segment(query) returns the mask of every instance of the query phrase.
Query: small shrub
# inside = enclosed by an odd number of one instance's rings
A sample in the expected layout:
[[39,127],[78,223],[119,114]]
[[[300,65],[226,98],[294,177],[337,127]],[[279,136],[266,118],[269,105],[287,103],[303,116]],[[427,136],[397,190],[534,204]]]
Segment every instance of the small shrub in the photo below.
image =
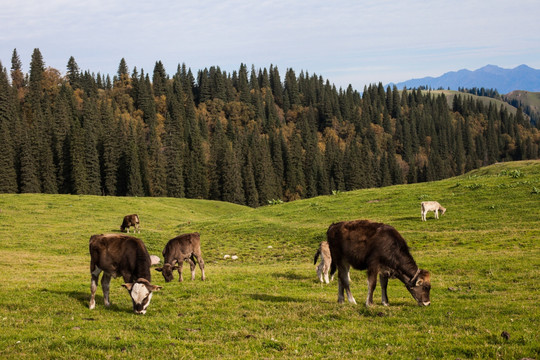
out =
[[540,189],[536,187],[533,187],[532,190],[532,192],[530,193],[535,194],[540,194]]
[[430,195],[423,194],[419,196],[418,197],[419,200],[423,200],[430,197],[428,196]]
[[509,172],[509,176],[513,178],[519,178],[524,176],[524,175],[520,170],[514,169],[516,170],[513,170]]
[[465,186],[467,188],[471,190],[476,190],[483,187],[485,185],[477,183],[473,183],[473,184]]
[[273,200],[268,200],[268,204],[271,205],[276,205],[283,204],[283,201],[280,199],[271,199]]
[[341,192],[340,190],[339,190],[332,190],[332,195],[336,196],[342,193]]

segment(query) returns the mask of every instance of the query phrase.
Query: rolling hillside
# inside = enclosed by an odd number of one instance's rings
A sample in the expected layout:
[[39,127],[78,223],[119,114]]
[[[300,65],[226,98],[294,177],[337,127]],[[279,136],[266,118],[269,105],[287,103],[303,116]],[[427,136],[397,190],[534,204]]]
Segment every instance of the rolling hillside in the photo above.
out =
[[[54,195],[0,195],[0,271],[3,275],[0,317],[4,328],[0,341],[0,357],[8,359],[35,358],[316,358],[320,357],[377,359],[384,358],[538,358],[540,354],[539,324],[540,266],[540,160],[497,164],[443,181],[346,192],[255,209],[227,203],[202,200]],[[313,264],[313,254],[332,221],[365,218],[393,225],[407,240],[417,264],[432,273],[432,306],[420,309],[398,280],[389,281],[390,307],[380,306],[380,290],[375,291],[376,305],[368,309],[362,304],[366,294],[365,272],[351,271],[352,291],[359,305],[337,304],[337,281],[324,286],[318,283]],[[136,212],[141,216],[141,237],[152,254],[160,254],[165,242],[181,232],[200,231],[208,281],[202,282],[197,268],[197,280],[166,283],[157,272],[151,280],[165,288],[154,295],[146,316],[133,315],[130,300],[119,279],[111,281],[111,308],[103,307],[102,291],[98,288],[96,309],[88,310],[90,286],[88,240],[91,234],[118,231],[123,215]],[[439,221],[430,214],[427,222],[420,221],[420,201],[437,200],[449,210]],[[240,256],[238,260],[223,259],[225,254]],[[509,334],[508,340],[500,336],[503,330]]]
[[493,103],[498,109],[502,106],[507,109],[509,113],[516,114],[517,108],[511,105],[507,102],[497,99],[484,96],[479,96],[467,93],[457,91],[453,90],[424,90],[424,92],[430,93],[436,95],[440,94],[444,94],[447,100],[448,105],[451,109],[454,97],[458,95],[463,98],[472,97],[475,101],[479,100],[485,105],[489,105],[489,103]]

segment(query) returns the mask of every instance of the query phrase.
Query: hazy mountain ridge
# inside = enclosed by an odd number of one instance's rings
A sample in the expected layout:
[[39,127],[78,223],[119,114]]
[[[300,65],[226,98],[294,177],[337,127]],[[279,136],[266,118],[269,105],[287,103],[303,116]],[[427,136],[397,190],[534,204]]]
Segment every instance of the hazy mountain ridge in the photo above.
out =
[[522,90],[536,92],[540,91],[540,70],[534,69],[526,65],[522,65],[518,66],[513,69],[506,69],[493,65],[487,65],[474,71],[464,69],[457,71],[448,72],[439,77],[426,77],[418,79],[413,79],[395,84],[400,89],[404,87],[411,88],[417,88],[423,86],[435,89],[441,88],[455,90],[459,88],[477,88],[496,89],[501,94],[505,94],[515,90]]

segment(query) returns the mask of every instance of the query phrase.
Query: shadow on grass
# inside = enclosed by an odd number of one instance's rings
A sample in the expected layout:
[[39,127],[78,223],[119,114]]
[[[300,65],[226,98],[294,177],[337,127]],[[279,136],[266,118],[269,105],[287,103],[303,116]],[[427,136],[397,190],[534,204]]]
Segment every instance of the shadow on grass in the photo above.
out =
[[291,271],[286,271],[288,272],[273,273],[272,276],[276,278],[284,278],[290,280],[308,280],[313,278],[313,276],[311,276],[303,274],[296,273]]
[[[75,300],[84,307],[88,309],[89,305],[90,295],[90,291],[86,292],[78,291],[65,291],[57,290],[41,289],[41,291],[68,297]],[[120,308],[113,303],[111,298],[111,304],[107,309],[104,305],[104,297],[97,294],[95,295],[96,309],[100,306],[104,309],[108,311],[121,312],[132,313],[134,309],[130,308]]]
[[421,221],[421,217],[419,216],[411,216],[407,217],[403,217],[394,219],[394,220],[399,221]]
[[305,302],[306,300],[291,297],[285,296],[280,296],[264,294],[253,294],[249,295],[255,300],[265,301],[272,302]]

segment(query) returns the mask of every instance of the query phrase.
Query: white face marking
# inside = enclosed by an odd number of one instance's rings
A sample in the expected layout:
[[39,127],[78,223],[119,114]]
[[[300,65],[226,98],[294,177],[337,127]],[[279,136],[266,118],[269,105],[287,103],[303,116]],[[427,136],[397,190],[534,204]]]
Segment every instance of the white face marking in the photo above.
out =
[[144,284],[134,283],[131,292],[131,296],[135,304],[139,305],[143,305],[143,309],[138,312],[145,315],[146,310],[149,305],[152,296],[152,292],[150,292]]

